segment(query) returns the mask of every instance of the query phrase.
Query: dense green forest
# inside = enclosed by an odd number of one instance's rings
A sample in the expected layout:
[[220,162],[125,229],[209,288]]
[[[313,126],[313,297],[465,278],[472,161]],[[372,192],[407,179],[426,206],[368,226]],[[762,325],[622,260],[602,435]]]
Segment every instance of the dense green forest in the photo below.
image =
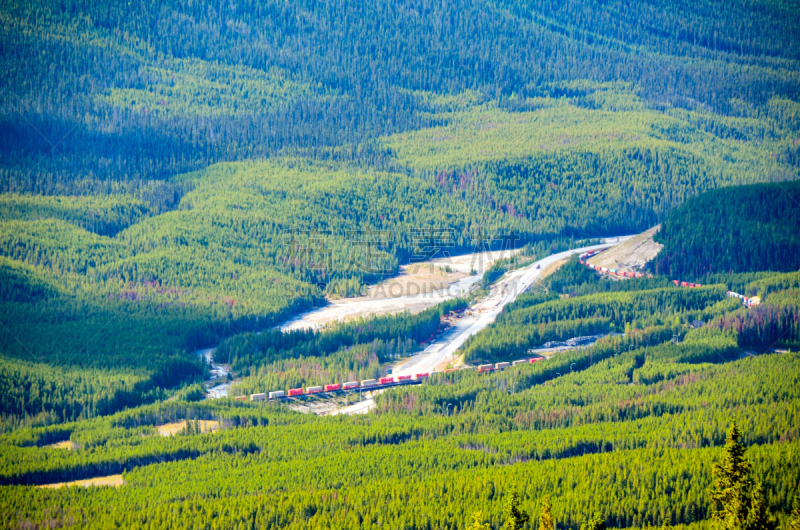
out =
[[[636,5],[584,2],[459,1],[436,5],[416,0],[391,2],[271,1],[211,5],[200,2],[139,0],[115,7],[89,0],[7,1],[3,6],[2,57],[6,98],[2,106],[3,190],[48,193],[95,192],[124,180],[130,192],[151,188],[152,182],[223,160],[250,158],[299,149],[315,152],[343,144],[357,145],[380,136],[446,122],[419,93],[456,94],[473,91],[513,109],[536,107],[535,97],[581,97],[586,91],[576,80],[635,83],[651,107],[708,109],[745,120],[740,122],[697,116],[702,129],[737,140],[775,135],[774,126],[798,130],[798,7],[788,2],[731,5],[715,0],[698,2],[656,1]],[[356,150],[350,156],[383,159],[386,152]],[[796,147],[786,144],[779,154],[796,164]],[[171,189],[155,193],[167,204]],[[597,103],[590,97],[581,103],[590,108]]]
[[[800,316],[796,303],[800,282],[798,273],[752,273],[728,275],[722,274],[706,277],[716,280],[716,284],[691,289],[676,286],[666,277],[640,278],[621,281],[603,277],[580,264],[576,255],[537,285],[532,292],[521,295],[504,309],[492,325],[467,340],[464,346],[465,359],[472,361],[507,361],[525,357],[529,350],[550,341],[559,341],[578,336],[623,332],[627,335],[646,329],[662,327],[667,338],[682,334],[681,329],[694,322],[708,323],[708,329],[737,332],[737,346],[762,350],[778,346],[800,348]],[[742,309],[740,300],[725,295],[729,289],[737,289],[751,296],[760,295],[765,303],[749,310]],[[771,225],[762,225],[748,234],[736,232],[740,237],[767,240],[772,234]],[[735,239],[731,244],[741,248],[743,239]],[[709,232],[705,232],[706,242],[715,241]],[[710,192],[700,198],[718,193]],[[687,229],[689,236],[696,234]]]
[[671,212],[656,237],[664,246],[652,265],[656,272],[687,280],[702,279],[713,273],[738,273],[760,271],[796,271],[800,266],[800,182],[791,182],[724,188],[702,194]]
[[[182,193],[172,211],[147,200],[141,189],[86,197],[67,197],[14,194],[5,195],[0,234],[4,283],[2,352],[7,361],[21,359],[65,368],[119,366],[135,370],[155,388],[153,367],[176,355],[191,363],[196,361],[183,352],[211,345],[232,334],[265,329],[330,297],[352,295],[396,272],[399,265],[427,252],[434,231],[446,234],[435,243],[449,253],[503,245],[548,244],[644,228],[697,191],[723,184],[747,182],[764,178],[759,169],[780,163],[762,153],[739,150],[738,158],[706,156],[707,165],[668,159],[683,156],[674,145],[663,152],[656,139],[652,147],[605,147],[586,137],[587,159],[569,161],[582,150],[574,146],[560,154],[545,153],[508,165],[508,157],[519,156],[541,139],[534,139],[501,156],[507,161],[483,160],[479,147],[518,138],[520,122],[530,112],[522,112],[502,137],[481,137],[461,146],[464,166],[457,166],[451,145],[425,156],[414,151],[429,140],[412,136],[385,138],[408,171],[364,169],[348,162],[288,158],[272,161],[227,163],[173,178],[169,184]],[[556,137],[569,130],[582,135],[601,125],[611,113],[552,101],[567,114],[552,124]],[[510,119],[508,112],[482,106],[463,112],[478,119]],[[559,122],[574,113],[579,122],[588,111],[602,113],[581,126]],[[632,169],[630,181],[611,176],[621,164]],[[725,151],[727,140],[711,140],[708,152]],[[191,380],[203,367],[186,368],[178,379]],[[115,330],[108,340],[94,341],[105,330]],[[655,117],[649,109],[632,124]],[[475,158],[466,146],[476,145]]]
[[[205,368],[191,352],[239,334],[263,331],[330,298],[355,295],[434,247],[457,253],[503,245],[530,245],[539,252],[568,246],[573,239],[633,233],[664,220],[670,211],[700,192],[724,186],[796,180],[800,174],[800,47],[795,29],[800,11],[791,3],[739,4],[661,1],[632,6],[587,2],[457,1],[439,5],[414,0],[389,2],[236,2],[214,5],[201,2],[136,0],[123,6],[84,0],[6,1],[0,8],[0,62],[4,71],[0,107],[0,359],[9,396],[24,396],[29,388],[47,386],[66,397],[85,384],[76,370],[83,370],[106,397],[99,406],[71,398],[22,401],[8,397],[0,412],[11,424],[70,420],[156,400],[203,376]],[[614,330],[621,324],[599,314],[590,322],[552,324],[536,333],[520,332],[526,344],[585,330]]]
[[[545,341],[588,333],[625,332],[539,362],[488,375],[468,370],[437,374],[420,387],[394,389],[377,397],[377,412],[363,417],[320,417],[293,412],[282,404],[238,402],[232,396],[331,380],[373,377],[382,373],[381,363],[413,351],[439,329],[441,314],[466,306],[460,299],[414,315],[405,314],[345,323],[319,331],[238,333],[221,343],[216,355],[243,375],[229,398],[198,402],[198,388],[188,387],[168,401],[167,382],[156,385],[135,369],[126,374],[97,358],[88,370],[74,370],[69,362],[53,357],[51,371],[16,360],[3,367],[16,384],[3,392],[8,414],[24,409],[31,419],[41,406],[40,427],[19,427],[0,436],[0,511],[7,515],[2,526],[160,527],[285,528],[437,527],[466,528],[476,513],[494,529],[508,521],[508,499],[518,492],[520,509],[537,519],[545,495],[553,499],[552,514],[561,527],[578,528],[598,513],[611,527],[630,528],[664,524],[707,529],[717,507],[709,492],[716,481],[711,463],[722,459],[729,421],[740,424],[754,479],[764,487],[763,509],[785,525],[798,489],[798,356],[791,351],[800,347],[799,272],[718,274],[715,283],[701,288],[678,288],[663,276],[619,281],[603,278],[572,259],[505,308],[495,323],[468,341],[463,351],[467,360],[512,360]],[[33,298],[64,303],[65,286],[76,285],[91,259],[76,253],[58,261],[64,276],[56,282],[54,269],[8,259],[4,298],[16,307]],[[38,489],[38,485],[121,473],[122,487]],[[748,309],[724,292],[734,286],[763,298],[761,306]],[[170,422],[187,422],[185,430],[173,437],[160,436],[155,427]],[[197,420],[219,421],[220,431],[204,434],[194,426]],[[110,286],[102,265],[90,273]],[[498,271],[515,265],[511,259],[498,265]],[[52,446],[69,440],[72,450]]]
[[[731,442],[728,425],[736,420],[753,482],[764,486],[763,509],[781,525],[787,524],[800,477],[797,443],[800,363],[797,352],[775,353],[773,348],[800,345],[797,311],[797,273],[753,280],[765,302],[757,309],[745,309],[737,300],[717,300],[722,285],[704,290],[655,287],[631,282],[622,291],[596,276],[587,279],[593,293],[561,299],[553,286],[573,274],[566,270],[550,276],[548,292],[521,296],[499,323],[520,321],[553,312],[604,311],[612,305],[628,333],[534,363],[487,375],[468,370],[438,374],[420,387],[398,388],[378,396],[376,414],[350,417],[321,417],[296,413],[280,404],[237,402],[232,398],[197,402],[173,400],[94,419],[37,428],[25,428],[0,436],[0,510],[9,516],[0,524],[12,528],[41,524],[77,526],[268,528],[467,527],[476,512],[494,529],[507,521],[509,497],[517,491],[520,509],[537,520],[545,495],[552,499],[552,514],[560,528],[578,528],[596,513],[611,527],[638,528],[648,525],[707,528],[718,506],[709,492],[720,485],[711,463],[725,464]],[[275,335],[227,345],[227,355],[272,351],[262,362],[273,374],[285,369]],[[331,330],[329,338],[361,335],[365,341],[387,330],[415,325],[397,316],[382,321],[354,323]],[[37,489],[33,485],[122,473],[122,487]],[[222,430],[206,435],[191,429],[172,437],[158,436],[155,427],[165,422],[219,421]],[[760,346],[761,355],[742,355],[742,348],[755,348],[753,338],[776,332],[778,338]],[[653,319],[643,318],[638,305],[645,296],[652,298]],[[755,310],[796,315],[787,321],[767,319]],[[284,348],[304,339],[302,334],[286,335]],[[688,320],[700,317],[708,323],[693,329]],[[69,439],[71,451],[50,446]],[[728,325],[737,318],[748,324]],[[324,342],[326,333],[311,336]]]
[[[800,8],[796,2],[516,0],[396,0],[196,1],[8,0],[0,5],[0,475],[0,528],[465,528],[473,521],[535,529],[548,495],[558,528],[708,527],[719,506],[709,494],[732,420],[738,423],[752,468],[747,494],[785,525],[799,488],[800,244],[797,234],[800,196]],[[376,397],[377,412],[357,418],[303,415],[279,404],[235,401],[247,393],[383,375],[389,362],[418,352],[443,328],[442,316],[469,303],[460,298],[423,311],[339,323],[320,330],[283,333],[275,328],[299,313],[363,293],[412,262],[475,250],[524,248],[523,253],[487,269],[473,297],[483,296],[494,281],[524,261],[612,236],[640,233],[660,222],[663,250],[651,265],[656,277],[618,281],[600,277],[573,259],[505,307],[494,323],[469,339],[461,350],[467,363],[516,360],[545,343],[585,335],[607,335],[592,345],[487,376],[468,369],[436,375],[419,387],[399,388]],[[237,377],[229,399],[203,400],[209,368],[196,351],[211,346]],[[122,488],[37,489],[35,485],[122,473]],[[763,304],[748,310],[725,290],[760,296]],[[157,425],[187,422],[180,435],[160,437]],[[203,433],[198,420],[219,421],[219,432]],[[703,288],[678,288],[671,279],[698,281]]]

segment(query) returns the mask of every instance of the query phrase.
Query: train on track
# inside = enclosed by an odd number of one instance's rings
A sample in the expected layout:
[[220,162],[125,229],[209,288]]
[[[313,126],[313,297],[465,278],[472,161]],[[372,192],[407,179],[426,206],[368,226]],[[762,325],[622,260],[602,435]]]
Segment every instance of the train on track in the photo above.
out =
[[[413,374],[412,375],[390,376],[359,381],[352,381],[341,383],[327,384],[323,386],[311,386],[304,388],[298,388],[272,391],[268,393],[256,393],[249,396],[249,401],[270,401],[302,396],[318,394],[325,394],[349,390],[353,391],[366,389],[371,390],[413,384],[419,384],[431,375],[439,372]],[[237,396],[236,401],[243,401],[248,400],[248,396]]]
[[[648,273],[621,271],[616,270],[589,264],[587,260],[603,251],[605,249],[600,249],[580,254],[579,258],[580,264],[603,274],[609,274],[622,277],[633,278],[639,278],[644,277],[653,278],[652,274]],[[727,296],[739,298],[746,307],[753,307],[760,304],[760,297],[748,297],[728,290]],[[675,285],[679,287],[696,288],[703,287],[703,285],[695,283],[677,280],[671,280]]]
[[502,370],[508,367],[518,366],[519,364],[534,363],[545,360],[545,357],[535,357],[537,358],[523,359],[517,360],[510,362],[501,362],[493,364],[484,364],[478,366],[478,372],[481,373],[493,372],[498,370]]
[[[342,391],[369,390],[375,390],[400,386],[420,384],[432,375],[456,371],[457,369],[452,368],[447,370],[421,373],[410,375],[388,376],[375,379],[329,384],[322,386],[311,386],[304,388],[298,388],[272,391],[268,393],[257,393],[246,396],[234,397],[238,401],[250,401],[254,402],[283,400],[288,398],[319,394],[328,394]],[[534,363],[545,359],[541,357],[536,358],[524,359],[511,362],[501,362],[494,364],[485,364],[477,367],[478,373],[486,373],[525,363]]]
[[600,249],[581,254],[579,257],[580,264],[603,274],[609,274],[621,277],[632,278],[638,278],[645,277],[652,278],[651,274],[647,273],[627,271],[619,271],[615,269],[611,269],[595,265],[588,264],[587,260],[606,249]]

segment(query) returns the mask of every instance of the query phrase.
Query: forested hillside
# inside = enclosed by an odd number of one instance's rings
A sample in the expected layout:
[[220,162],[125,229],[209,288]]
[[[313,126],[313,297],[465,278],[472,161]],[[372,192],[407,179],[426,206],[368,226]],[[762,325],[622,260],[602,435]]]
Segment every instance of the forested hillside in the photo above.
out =
[[655,239],[665,245],[653,263],[653,268],[657,272],[688,280],[697,279],[716,273],[733,273],[763,271],[795,271],[800,268],[800,182],[781,183],[725,188],[704,193],[671,212]]
[[[375,415],[320,417],[293,412],[278,403],[237,402],[231,398],[193,403],[175,400],[89,420],[40,428],[25,428],[0,436],[0,522],[4,529],[36,526],[97,527],[350,528],[467,528],[476,512],[494,530],[509,521],[509,500],[516,491],[520,509],[536,519],[547,495],[552,501],[552,514],[559,528],[577,528],[596,516],[615,529],[670,525],[683,528],[708,528],[719,506],[710,493],[726,479],[712,472],[714,464],[741,466],[753,491],[763,484],[762,519],[771,525],[758,528],[788,527],[793,500],[797,496],[800,357],[794,352],[776,352],[774,348],[799,346],[797,273],[762,275],[750,285],[765,297],[758,309],[745,309],[738,300],[719,298],[723,285],[702,289],[662,288],[649,281],[611,282],[592,275],[579,282],[567,268],[550,279],[550,293],[521,296],[504,314],[501,326],[553,313],[569,317],[594,313],[627,331],[625,336],[605,338],[591,347],[560,353],[548,360],[486,375],[470,369],[437,374],[421,386],[394,389],[378,396]],[[312,354],[390,334],[423,337],[441,308],[410,320],[394,317],[342,326],[330,333],[246,336],[225,343],[223,356],[267,369],[245,380],[249,392],[299,375],[280,351],[307,347]],[[38,489],[34,485],[109,475],[121,472],[121,487]],[[559,300],[557,290],[568,279],[588,294]],[[185,429],[173,437],[159,436],[156,427],[168,422],[185,422]],[[203,434],[193,427],[198,420],[220,422],[221,431]],[[734,420],[742,431],[741,446],[732,445],[728,426]],[[350,348],[351,359],[361,359],[374,345]],[[343,367],[338,354],[319,356],[338,370]],[[688,325],[698,318],[706,323],[699,329]],[[741,348],[754,348],[761,355],[746,355]],[[69,451],[51,444],[69,441]]]
[[[759,530],[788,525],[793,498],[799,499],[800,294],[800,7],[797,2],[458,0],[236,0],[212,3],[195,0],[7,0],[0,5],[0,483],[0,528],[439,528],[483,530],[669,526],[702,530],[728,506],[712,464],[747,451],[738,491]],[[382,376],[392,361],[418,353],[449,325],[444,317],[481,299],[499,277],[518,263],[613,236],[638,233],[659,222],[664,249],[653,264],[655,277],[619,281],[600,277],[573,259],[520,296],[461,348],[466,363],[513,361],[549,341],[603,333],[595,344],[488,375],[464,368],[374,396],[374,413],[326,418],[295,412],[283,403],[234,400],[249,393]],[[363,292],[417,260],[502,247],[524,251],[473,277],[476,289],[427,310],[342,322],[317,330],[282,333],[277,326],[299,313]],[[216,346],[214,361],[231,367],[230,397],[203,399],[209,367],[196,350]],[[41,489],[37,486],[116,474],[119,487]],[[748,309],[725,293],[729,288],[763,301]],[[692,289],[674,286],[675,278],[704,284]]]
[[[452,253],[512,244],[548,251],[581,239],[637,232],[664,220],[670,211],[707,189],[762,182],[786,183],[800,178],[800,41],[797,34],[798,7],[786,2],[732,5],[720,1],[620,3],[481,1],[394,1],[202,2],[134,0],[123,5],[81,0],[24,0],[0,5],[0,288],[0,413],[3,429],[90,418],[166,398],[207,373],[194,351],[230,338],[229,346],[335,297],[351,296],[397,272],[400,265],[441,247]],[[635,294],[598,292],[588,307],[552,300],[547,307],[573,316],[556,322],[543,308],[530,309],[524,321],[500,319],[515,333],[471,342],[475,358],[498,358],[573,332],[617,330],[649,309]],[[314,354],[290,348],[274,358],[259,348],[231,357],[239,370],[265,381],[307,381],[301,368],[314,364],[320,373],[372,373],[388,351],[412,351],[420,338],[385,334]],[[649,286],[660,311],[709,312],[720,301],[717,287],[685,299],[662,284]],[[754,270],[748,266],[698,269],[695,273]],[[271,366],[287,373],[277,378],[263,372]],[[515,336],[512,351],[499,343]]]
[[[637,4],[581,2],[459,1],[436,4],[418,0],[347,2],[321,1],[208,3],[140,0],[114,6],[86,0],[19,0],[4,3],[2,31],[3,99],[1,112],[2,190],[47,193],[106,192],[110,180],[135,193],[150,189],[152,182],[219,161],[267,156],[289,149],[315,152],[343,144],[356,145],[379,136],[446,122],[420,93],[458,94],[471,90],[512,110],[536,107],[535,97],[581,97],[586,91],[576,80],[634,83],[651,108],[709,110],[746,120],[745,130],[723,118],[701,117],[702,127],[717,135],[742,141],[797,130],[800,47],[797,34],[798,7],[789,1],[734,5],[718,0],[696,2],[654,1]],[[357,149],[344,156],[382,160],[385,152]],[[776,154],[796,165],[797,146],[785,145]]]

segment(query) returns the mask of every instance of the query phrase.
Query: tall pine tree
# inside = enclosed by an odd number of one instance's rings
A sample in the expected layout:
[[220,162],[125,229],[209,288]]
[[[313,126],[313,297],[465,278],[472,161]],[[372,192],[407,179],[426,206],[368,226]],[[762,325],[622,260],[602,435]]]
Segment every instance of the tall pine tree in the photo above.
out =
[[516,489],[512,491],[507,504],[507,519],[503,529],[508,530],[521,530],[530,519],[529,515],[524,511],[519,508],[519,496]]
[[746,448],[739,442],[742,435],[734,421],[729,430],[721,462],[713,465],[712,472],[715,477],[714,487],[709,495],[719,508],[712,513],[714,527],[720,530],[774,530],[777,524],[770,515],[763,486],[759,483],[755,483],[748,477],[752,466],[745,457]]
[[552,513],[552,507],[550,501],[549,496],[545,496],[542,506],[542,510],[539,519],[539,530],[555,530],[555,522]]
[[790,530],[800,530],[800,490],[795,496],[793,506],[793,510],[791,514],[789,523],[788,528]]

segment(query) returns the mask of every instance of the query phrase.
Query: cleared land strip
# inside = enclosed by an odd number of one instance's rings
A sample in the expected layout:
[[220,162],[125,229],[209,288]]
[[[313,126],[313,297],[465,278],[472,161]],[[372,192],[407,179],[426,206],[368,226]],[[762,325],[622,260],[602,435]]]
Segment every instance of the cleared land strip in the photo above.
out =
[[588,260],[587,264],[628,272],[640,272],[644,270],[644,265],[656,256],[663,246],[652,239],[659,230],[661,225],[657,225],[652,228],[640,234],[630,237],[618,245],[603,252]]
[[393,371],[393,375],[406,375],[434,371],[456,359],[456,352],[468,337],[477,333],[493,322],[505,305],[511,302],[528,289],[548,267],[574,254],[596,249],[614,246],[630,238],[630,235],[617,238],[606,238],[605,243],[557,253],[506,274],[493,286],[488,296],[471,307],[470,314],[461,319],[448,331],[436,340],[421,353],[413,357]]
[[121,474],[117,474],[108,476],[65,482],[61,482],[36,486],[40,488],[56,489],[64,487],[77,486],[88,488],[88,487],[93,486],[119,487],[125,484]]

